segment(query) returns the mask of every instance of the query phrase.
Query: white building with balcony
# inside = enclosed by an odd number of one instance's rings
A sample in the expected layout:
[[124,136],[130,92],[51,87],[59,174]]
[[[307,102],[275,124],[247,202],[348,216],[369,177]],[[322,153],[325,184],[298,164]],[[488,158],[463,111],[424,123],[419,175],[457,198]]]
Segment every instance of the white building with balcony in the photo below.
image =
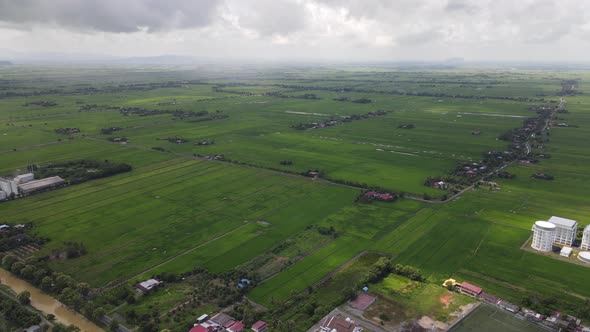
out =
[[548,252],[552,251],[553,242],[555,237],[556,225],[545,221],[537,221],[533,226],[533,236],[531,246],[534,249],[539,251]]
[[561,245],[568,246],[572,246],[576,237],[577,228],[578,224],[577,221],[559,217],[553,216],[547,221],[555,225],[555,235],[554,242]]
[[583,235],[580,247],[583,250],[590,250],[590,224],[584,228]]

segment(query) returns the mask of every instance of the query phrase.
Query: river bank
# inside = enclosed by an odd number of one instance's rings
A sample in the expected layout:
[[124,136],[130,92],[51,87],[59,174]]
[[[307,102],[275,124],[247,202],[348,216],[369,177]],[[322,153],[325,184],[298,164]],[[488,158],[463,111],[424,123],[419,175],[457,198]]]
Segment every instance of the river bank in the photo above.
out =
[[83,316],[76,312],[67,308],[64,304],[27,282],[18,278],[9,272],[0,268],[0,283],[10,288],[17,294],[26,290],[30,292],[31,306],[44,313],[45,315],[52,314],[56,317],[56,321],[66,325],[73,325],[78,327],[85,332],[103,332],[105,331]]

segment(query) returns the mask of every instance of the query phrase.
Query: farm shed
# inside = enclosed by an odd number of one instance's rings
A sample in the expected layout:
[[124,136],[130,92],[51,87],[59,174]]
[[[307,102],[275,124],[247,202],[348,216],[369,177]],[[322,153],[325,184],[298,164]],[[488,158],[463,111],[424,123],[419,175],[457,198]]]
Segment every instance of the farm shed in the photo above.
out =
[[155,279],[150,279],[140,283],[135,287],[145,293],[146,292],[148,292],[157,286],[161,284],[161,282]]
[[65,180],[58,176],[54,176],[46,178],[43,179],[30,181],[22,184],[18,185],[19,189],[25,194],[31,193],[40,190],[51,188],[59,185],[65,183]]

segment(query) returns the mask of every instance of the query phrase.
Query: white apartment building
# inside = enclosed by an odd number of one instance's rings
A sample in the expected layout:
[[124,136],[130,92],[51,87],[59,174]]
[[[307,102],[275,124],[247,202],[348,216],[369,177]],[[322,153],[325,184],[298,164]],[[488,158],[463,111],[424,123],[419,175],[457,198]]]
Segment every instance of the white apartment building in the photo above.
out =
[[580,247],[583,250],[590,250],[590,224],[584,228],[582,241]]
[[577,221],[555,216],[553,216],[547,221],[555,225],[555,235],[554,242],[561,245],[568,246],[572,246],[576,237],[577,225],[578,227]]
[[555,237],[556,225],[545,221],[537,221],[533,226],[533,236],[531,246],[534,249],[539,251],[548,252],[552,251],[553,242]]

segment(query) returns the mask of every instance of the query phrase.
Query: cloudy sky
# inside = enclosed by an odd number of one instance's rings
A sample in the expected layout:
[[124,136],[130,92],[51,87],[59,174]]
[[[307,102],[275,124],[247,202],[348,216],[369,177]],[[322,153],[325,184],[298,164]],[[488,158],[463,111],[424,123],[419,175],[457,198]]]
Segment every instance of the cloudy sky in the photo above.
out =
[[588,61],[590,48],[590,1],[584,0],[0,0],[0,61],[3,55],[61,53],[125,56],[154,56],[168,54],[234,59],[286,60],[291,59],[362,61],[438,60],[460,56],[468,60],[487,60]]

